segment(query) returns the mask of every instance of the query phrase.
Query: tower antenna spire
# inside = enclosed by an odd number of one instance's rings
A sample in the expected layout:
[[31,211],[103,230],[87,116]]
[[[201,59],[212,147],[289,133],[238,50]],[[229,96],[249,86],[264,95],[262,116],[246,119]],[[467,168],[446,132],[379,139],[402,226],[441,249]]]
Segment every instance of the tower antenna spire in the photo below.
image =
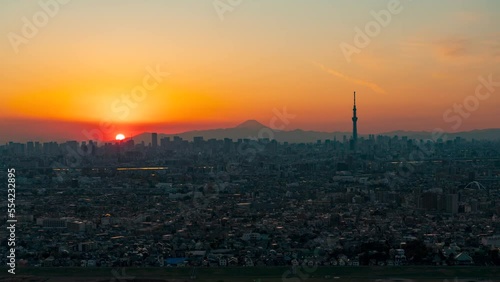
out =
[[354,90],[354,96],[353,115],[352,120],[353,124],[353,128],[352,137],[353,147],[355,150],[358,137],[357,130],[357,124],[358,116],[357,118],[356,100],[356,93]]

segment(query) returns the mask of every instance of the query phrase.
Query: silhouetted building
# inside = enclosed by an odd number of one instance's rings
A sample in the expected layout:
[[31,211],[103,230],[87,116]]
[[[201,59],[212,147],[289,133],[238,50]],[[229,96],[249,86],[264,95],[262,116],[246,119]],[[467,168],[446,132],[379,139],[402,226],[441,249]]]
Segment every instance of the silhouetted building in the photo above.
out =
[[34,150],[35,154],[41,154],[42,152],[42,147],[40,142],[35,142],[34,145]]
[[164,149],[168,147],[170,143],[170,137],[165,137],[160,140],[161,146]]
[[158,137],[157,133],[152,133],[152,143],[151,143],[153,148],[157,148],[158,146]]
[[33,155],[34,153],[34,143],[30,141],[31,142],[27,142],[27,154],[29,155]]
[[353,134],[352,132],[353,147],[356,148],[357,140],[357,121],[358,119],[356,113],[357,112],[356,105],[356,94],[354,91],[354,98],[353,115],[352,119],[353,123]]
[[446,197],[446,212],[449,213],[455,214],[458,213],[458,195],[456,194],[447,194]]
[[203,142],[203,136],[195,136],[194,138],[193,136],[193,141],[194,145],[196,148],[200,148],[202,146]]
[[223,144],[224,148],[224,152],[226,153],[230,153],[232,150],[233,146],[233,142],[231,138],[224,138]]
[[425,210],[437,210],[438,208],[438,194],[436,193],[430,192],[426,192],[421,194],[421,199],[419,202],[419,208],[421,208]]

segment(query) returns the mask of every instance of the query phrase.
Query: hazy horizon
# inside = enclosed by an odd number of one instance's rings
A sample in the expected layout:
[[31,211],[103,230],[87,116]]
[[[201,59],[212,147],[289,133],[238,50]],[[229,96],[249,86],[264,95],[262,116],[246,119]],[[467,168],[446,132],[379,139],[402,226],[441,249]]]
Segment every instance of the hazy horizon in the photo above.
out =
[[2,244],[4,276],[19,275],[16,281],[307,281],[494,281],[500,274],[500,0],[387,0],[365,1],[339,0],[1,0],[0,5],[0,79],[2,83],[0,107],[0,178],[5,188]]
[[[47,140],[52,138],[87,139],[81,131],[99,129],[109,140],[118,133],[133,135],[148,131],[173,133],[199,129],[230,127],[250,118],[267,125],[275,116],[275,109],[284,110],[295,116],[286,126],[284,130],[302,129],[328,132],[352,130],[352,91],[358,92],[358,128],[360,135],[399,130],[430,131],[438,127],[450,132],[500,127],[498,121],[499,98],[495,91],[500,81],[500,35],[494,26],[500,26],[499,1],[382,1],[366,2],[336,1],[243,1],[221,12],[215,1],[106,1],[61,1],[57,7],[43,7],[37,2],[3,1],[0,5],[0,32],[6,35],[0,43],[1,77],[5,81],[0,112],[0,131],[5,139],[23,140],[32,136]],[[368,35],[372,26],[378,27],[378,32]],[[397,3],[389,13],[388,6]],[[108,124],[114,128],[103,130]]]
[[[276,132],[282,131],[287,132],[291,132],[297,130],[310,131],[322,133],[346,133],[350,139],[352,132],[349,130],[336,130],[330,131],[312,130],[305,128],[287,128],[280,130],[262,122],[251,119],[234,124],[222,125],[218,127],[208,124],[200,124],[199,128],[196,124],[188,124],[184,125],[176,131],[167,125],[152,124],[147,127],[142,126],[134,127],[128,127],[124,126],[120,129],[127,128],[126,130],[114,131],[124,134],[127,139],[139,136],[145,134],[157,133],[159,135],[181,135],[187,133],[236,128],[241,124],[250,121],[256,121],[264,127],[270,128]],[[75,127],[74,123],[58,124],[60,134],[55,134],[50,137],[40,138],[36,136],[43,136],[44,127],[41,125],[34,127],[31,135],[23,135],[16,139],[0,136],[0,143],[17,142],[25,143],[30,141],[47,142],[53,141],[57,142],[76,141],[80,141],[97,140],[101,142],[109,142],[115,140],[115,136],[107,137],[99,140],[95,139],[84,138],[87,136],[98,136],[91,134],[96,130],[103,133],[98,127],[92,127],[92,124],[82,124],[83,132],[79,127]],[[435,127],[429,130],[410,130],[400,129],[387,131],[373,132],[359,132],[359,136],[365,137],[369,135],[382,135],[397,132],[420,133],[429,133],[429,139],[432,139],[432,133],[442,128]],[[451,134],[475,131],[500,130],[500,128],[484,128],[482,129],[476,129],[459,131],[443,131],[443,133]],[[72,138],[72,136],[78,136],[80,133],[83,138]],[[144,128],[148,129],[144,131],[139,131]],[[17,126],[14,122],[12,125]],[[187,126],[188,130],[184,130]],[[134,132],[132,135],[130,132]],[[105,133],[103,136],[107,136]]]

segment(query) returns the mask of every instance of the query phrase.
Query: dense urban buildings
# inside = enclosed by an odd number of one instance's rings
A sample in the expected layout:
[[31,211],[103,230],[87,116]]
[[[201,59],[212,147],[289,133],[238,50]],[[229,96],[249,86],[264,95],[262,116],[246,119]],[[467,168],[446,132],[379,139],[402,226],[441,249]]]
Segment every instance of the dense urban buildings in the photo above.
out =
[[[19,228],[17,256],[19,265],[36,266],[73,266],[92,267],[115,266],[186,266],[209,267],[297,265],[303,264],[336,266],[353,265],[500,265],[499,249],[500,245],[500,141],[454,139],[421,140],[398,136],[359,136],[353,148],[350,138],[321,140],[314,143],[289,143],[263,138],[207,140],[200,136],[188,141],[178,137],[157,139],[158,134],[151,134],[151,143],[137,142],[131,139],[107,143],[69,141],[61,144],[54,142],[9,143],[0,147],[0,169],[15,168],[17,173],[16,212]],[[2,239],[7,236],[7,230],[2,227]],[[7,246],[4,238],[2,252],[7,252]],[[354,109],[353,125],[356,131],[356,117]]]
[[[208,139],[198,135],[187,141],[178,136],[161,138],[158,144],[158,133],[152,133],[149,144],[119,137],[116,142],[105,143],[68,141],[64,143],[48,142],[9,143],[0,147],[2,169],[15,168],[17,172],[17,187],[16,217],[23,232],[18,243],[20,265],[45,267],[190,266],[194,267],[269,266],[349,266],[372,265],[383,266],[418,265],[500,265],[500,162],[499,141],[452,139],[413,139],[406,136],[378,136],[358,137],[357,128],[356,97],[354,93],[352,138],[318,140],[314,143],[282,143],[270,138]],[[240,127],[256,129],[257,122],[246,122]]]

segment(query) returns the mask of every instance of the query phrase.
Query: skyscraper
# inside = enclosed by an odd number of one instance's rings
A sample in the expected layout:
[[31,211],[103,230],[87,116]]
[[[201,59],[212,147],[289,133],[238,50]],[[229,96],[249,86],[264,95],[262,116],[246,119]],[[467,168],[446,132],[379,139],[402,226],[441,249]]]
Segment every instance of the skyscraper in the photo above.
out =
[[28,155],[30,156],[34,154],[34,142],[30,141],[31,142],[27,142],[27,150],[26,150]]
[[353,115],[352,119],[353,123],[353,131],[352,135],[353,141],[353,145],[356,146],[357,140],[357,121],[358,119],[356,113],[357,109],[356,108],[356,92],[354,92],[354,98]]
[[449,213],[454,214],[458,213],[458,194],[447,194],[446,197],[446,212]]
[[158,137],[157,133],[152,133],[152,143],[151,143],[153,148],[157,148],[158,144]]

